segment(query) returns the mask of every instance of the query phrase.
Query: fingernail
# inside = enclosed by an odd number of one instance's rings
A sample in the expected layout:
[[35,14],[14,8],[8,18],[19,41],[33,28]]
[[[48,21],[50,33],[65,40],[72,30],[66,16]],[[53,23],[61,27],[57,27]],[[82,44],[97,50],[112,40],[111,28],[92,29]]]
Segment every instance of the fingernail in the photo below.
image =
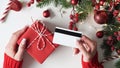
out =
[[21,45],[25,45],[26,41],[26,39],[24,37],[21,42]]

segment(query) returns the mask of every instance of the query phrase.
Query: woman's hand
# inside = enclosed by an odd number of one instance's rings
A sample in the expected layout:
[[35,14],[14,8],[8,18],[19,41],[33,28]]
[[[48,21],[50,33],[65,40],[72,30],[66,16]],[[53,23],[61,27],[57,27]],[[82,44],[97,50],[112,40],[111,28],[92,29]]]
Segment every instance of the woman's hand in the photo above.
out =
[[78,48],[76,48],[74,49],[74,53],[77,54],[80,52],[81,52],[83,56],[83,60],[84,62],[88,62],[92,60],[91,59],[95,56],[97,48],[97,46],[96,42],[92,40],[85,36],[82,36],[81,40],[78,40],[76,43],[76,44]]
[[24,27],[23,29],[16,31],[18,32],[13,33],[13,34],[7,45],[5,49],[5,53],[10,57],[18,61],[21,61],[23,59],[23,55],[25,51],[26,43],[26,39],[23,39],[18,47],[17,42],[20,36],[26,31],[27,27],[28,26]]

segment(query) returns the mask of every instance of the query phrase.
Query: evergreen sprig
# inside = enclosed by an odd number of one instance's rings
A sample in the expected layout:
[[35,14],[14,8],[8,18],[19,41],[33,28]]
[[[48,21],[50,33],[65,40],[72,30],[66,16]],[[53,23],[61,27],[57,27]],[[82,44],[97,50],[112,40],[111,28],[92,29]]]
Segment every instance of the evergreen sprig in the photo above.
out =
[[[77,11],[76,12],[80,13],[79,19],[81,20],[86,19],[87,15],[88,17],[88,12],[89,14],[92,10],[93,9],[91,0],[79,0],[79,1],[78,5],[75,6]],[[55,5],[55,7],[61,6],[63,8],[68,9],[66,8],[71,8],[74,6],[69,2],[66,1],[68,0],[43,0],[37,4],[37,7],[41,7],[40,8],[50,5],[51,3]],[[82,12],[84,13],[81,13]]]

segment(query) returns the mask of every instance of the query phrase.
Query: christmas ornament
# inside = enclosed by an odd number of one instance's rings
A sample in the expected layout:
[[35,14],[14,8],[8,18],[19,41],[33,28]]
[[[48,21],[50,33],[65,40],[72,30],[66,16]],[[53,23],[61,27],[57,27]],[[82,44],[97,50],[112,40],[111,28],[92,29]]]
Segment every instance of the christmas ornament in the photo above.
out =
[[22,9],[22,3],[20,1],[16,0],[11,0],[8,4],[6,8],[4,14],[3,12],[3,16],[0,20],[2,22],[4,22],[5,21],[8,14],[10,10],[19,11]]
[[101,24],[105,24],[107,22],[108,18],[108,16],[106,12],[104,11],[99,11],[95,14],[94,15],[94,21],[95,19],[96,23]]
[[43,16],[46,18],[50,17],[50,11],[49,10],[45,10],[43,13]]
[[77,5],[78,4],[78,0],[71,0],[71,4],[73,5]]
[[28,8],[29,7],[33,4],[34,4],[34,0],[30,0],[27,4]]
[[102,31],[98,31],[96,34],[96,35],[98,38],[102,38],[104,36],[104,32]]
[[22,8],[22,3],[21,2],[17,0],[13,0],[11,4],[10,9],[16,11],[20,11]]

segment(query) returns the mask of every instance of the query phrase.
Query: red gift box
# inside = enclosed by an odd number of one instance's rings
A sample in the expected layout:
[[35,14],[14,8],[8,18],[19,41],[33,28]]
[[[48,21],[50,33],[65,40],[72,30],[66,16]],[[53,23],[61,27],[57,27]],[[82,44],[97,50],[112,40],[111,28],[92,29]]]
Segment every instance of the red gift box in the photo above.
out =
[[32,24],[26,31],[19,39],[17,43],[20,44],[21,40],[24,38],[28,39],[27,40],[27,52],[35,59],[42,64],[50,54],[54,51],[57,46],[58,48],[58,45],[57,44],[53,44],[52,42],[53,38],[53,35],[47,28],[44,24],[45,23],[41,23],[41,22],[37,20],[38,21],[34,21],[36,22]]

